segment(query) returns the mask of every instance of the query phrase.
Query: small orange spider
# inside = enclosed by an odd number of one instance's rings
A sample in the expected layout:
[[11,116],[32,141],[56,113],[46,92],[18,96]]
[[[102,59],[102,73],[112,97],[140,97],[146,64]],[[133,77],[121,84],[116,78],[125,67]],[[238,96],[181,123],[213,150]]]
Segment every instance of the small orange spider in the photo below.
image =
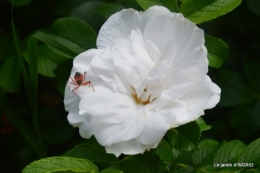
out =
[[77,86],[72,90],[73,93],[79,97],[79,95],[74,92],[74,91],[80,87],[80,86],[84,86],[88,84],[89,84],[89,88],[91,86],[93,90],[94,91],[95,91],[93,86],[91,82],[92,81],[88,81],[84,82],[86,75],[87,74],[85,70],[84,75],[84,77],[81,73],[77,72],[75,74],[74,79],[71,77],[69,77],[69,80],[71,80],[70,83],[69,88],[70,90],[70,85],[72,84]]

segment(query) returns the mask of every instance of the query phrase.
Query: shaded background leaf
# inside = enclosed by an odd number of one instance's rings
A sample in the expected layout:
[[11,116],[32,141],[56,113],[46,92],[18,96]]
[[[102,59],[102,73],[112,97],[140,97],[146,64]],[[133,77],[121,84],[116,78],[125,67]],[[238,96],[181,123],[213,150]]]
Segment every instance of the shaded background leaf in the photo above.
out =
[[[200,128],[197,122],[193,121],[193,122],[188,123],[178,127],[174,129],[172,129],[167,132],[167,136],[170,143],[175,149],[182,151],[189,151],[199,149],[198,146],[200,140],[201,134]],[[193,129],[191,132],[190,129]]]
[[184,0],[181,5],[180,8],[180,12],[184,14],[183,15],[195,23],[199,24],[209,20],[211,20],[225,14],[229,12],[238,6],[241,2],[241,0],[202,0],[198,1],[188,0]]
[[112,154],[107,154],[104,147],[102,146],[92,137],[91,139],[86,140],[86,142],[78,145],[74,148],[69,151],[68,151],[63,155],[66,156],[78,158],[84,158],[89,160],[93,162],[116,162],[117,160],[117,158]]
[[211,36],[206,35],[205,38],[205,45],[207,48],[208,52],[208,56],[207,56],[209,61],[209,65],[212,67],[218,68],[221,67],[224,62],[228,59],[229,49],[226,43],[220,39],[216,38],[215,38]]

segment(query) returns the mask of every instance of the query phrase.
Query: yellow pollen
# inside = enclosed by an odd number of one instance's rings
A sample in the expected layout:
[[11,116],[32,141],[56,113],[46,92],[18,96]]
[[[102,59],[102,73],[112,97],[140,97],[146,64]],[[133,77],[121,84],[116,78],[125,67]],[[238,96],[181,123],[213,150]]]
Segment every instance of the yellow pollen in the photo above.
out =
[[[156,99],[155,97],[152,101],[150,101],[151,95],[149,95],[147,100],[143,100],[139,97],[138,97],[134,88],[133,86],[132,88],[134,92],[132,95],[132,96],[137,104],[141,104],[146,105],[150,103]],[[144,89],[144,93],[145,92],[148,90]]]
[[145,105],[150,103],[150,97],[151,97],[150,95],[146,101],[145,101],[140,98],[137,97],[137,94],[132,94],[132,96],[137,104],[141,104]]

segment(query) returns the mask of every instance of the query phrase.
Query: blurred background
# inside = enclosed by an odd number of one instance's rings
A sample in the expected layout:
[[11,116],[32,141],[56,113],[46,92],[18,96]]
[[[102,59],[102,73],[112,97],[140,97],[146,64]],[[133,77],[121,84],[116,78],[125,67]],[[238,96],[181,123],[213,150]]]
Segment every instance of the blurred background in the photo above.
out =
[[[37,130],[34,125],[33,115],[30,106],[30,101],[26,93],[26,84],[20,69],[20,63],[17,59],[17,50],[12,31],[12,15],[18,42],[23,55],[26,69],[28,69],[27,46],[28,38],[37,31],[47,31],[56,19],[68,16],[79,18],[87,22],[97,33],[102,25],[110,15],[124,8],[133,8],[137,10],[142,10],[135,0],[109,0],[99,1],[77,0],[35,0],[23,6],[15,6],[12,13],[12,4],[7,0],[0,0],[0,172],[20,172],[24,166],[40,157],[26,141],[26,137],[21,134],[17,124],[23,128],[24,124],[34,136]],[[198,25],[200,28],[204,29],[205,34],[220,38],[227,43],[230,49],[229,58],[220,69],[209,68],[209,77],[222,88],[221,100],[217,107],[206,111],[203,117],[207,124],[211,125],[212,129],[202,133],[202,139],[214,139],[220,141],[238,139],[243,141],[247,144],[260,137],[260,0],[243,0],[241,5],[233,11],[214,20]],[[64,109],[63,101],[65,85],[69,76],[72,65],[72,60],[54,52],[44,44],[38,44],[37,50],[39,55],[38,60],[38,79],[37,104],[42,141],[46,151],[45,156],[51,156],[60,155],[84,140],[79,135],[78,129],[71,127],[67,121],[67,113]],[[13,4],[17,1],[12,0]]]

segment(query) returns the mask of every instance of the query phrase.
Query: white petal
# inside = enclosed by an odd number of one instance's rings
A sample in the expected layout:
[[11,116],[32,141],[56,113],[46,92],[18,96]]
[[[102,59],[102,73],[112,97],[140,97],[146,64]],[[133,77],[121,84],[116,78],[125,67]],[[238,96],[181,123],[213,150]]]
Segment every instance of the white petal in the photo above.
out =
[[107,47],[104,52],[103,52],[97,56],[92,60],[91,65],[93,71],[95,75],[99,76],[105,83],[106,81],[107,86],[113,90],[113,91],[123,93],[129,93],[129,92],[131,89],[130,85],[127,84],[123,79],[117,72],[115,68],[114,63],[111,56],[110,50],[112,45],[108,47]]
[[194,82],[201,80],[205,77],[208,71],[208,64],[206,63],[201,63],[196,61],[190,60],[182,62],[180,65],[176,66],[173,67],[180,70],[187,76],[188,76],[191,81]]
[[216,104],[220,101],[220,97],[221,89],[214,83],[212,83],[212,89],[213,93],[209,99],[208,100],[205,106],[204,105],[204,109],[210,109],[216,106]]
[[115,41],[117,39],[121,37],[130,35],[130,34],[133,29],[139,28],[140,24],[141,17],[139,12],[133,9],[125,9],[121,11],[114,14],[104,23],[99,32],[97,40],[97,46],[100,50],[100,48],[105,48]]
[[150,40],[144,39],[146,47],[146,49],[151,59],[154,63],[157,63],[158,59],[159,61],[160,55],[161,54],[159,50],[154,43],[153,44]]
[[160,6],[153,6],[149,8],[146,11],[142,12],[141,13],[141,21],[140,28],[142,32],[145,27],[147,23],[151,18],[156,16],[165,14],[169,14],[171,13],[167,8]]
[[207,51],[204,46],[204,33],[202,29],[197,28],[195,24],[179,15],[175,14],[166,14],[162,15],[159,15],[152,18],[147,24],[144,30],[144,34],[145,38],[151,41],[158,47],[161,52],[163,52],[168,44],[171,43],[174,45],[178,46],[178,50],[175,56],[174,64],[179,64],[184,61],[189,60],[194,60],[200,62],[207,62]]
[[89,139],[93,134],[90,124],[90,121],[84,121],[84,122],[80,124],[79,129],[79,133],[82,138],[84,138]]
[[117,40],[113,46],[111,52],[113,59],[114,64],[117,70],[118,75],[119,74],[132,86],[141,79],[141,77],[145,75],[152,67],[154,63],[149,56],[148,51],[147,53],[146,48],[140,29],[135,29],[137,30],[133,30],[130,37],[123,37]]
[[74,95],[69,88],[68,83],[65,87],[65,92],[64,103],[65,109],[67,112],[71,112],[78,113],[79,107],[79,98]]
[[95,91],[91,91],[86,93],[85,94],[80,101],[79,106],[80,110],[85,114],[89,114],[93,116],[98,116],[102,119],[101,120],[107,123],[120,123],[128,119],[132,116],[132,114],[136,113],[136,106],[134,100],[131,96],[113,92],[103,87],[98,86]]
[[66,86],[64,104],[65,104],[65,108],[69,113],[67,117],[68,120],[70,124],[74,127],[79,127],[80,130],[79,131],[80,135],[84,138],[89,138],[93,135],[92,130],[90,124],[90,115],[83,115],[85,116],[79,115],[79,98],[77,97],[67,88],[69,86]]
[[[202,80],[195,83],[195,88],[184,95],[180,100],[187,108],[189,110],[193,110],[199,107],[204,104],[205,104],[206,101],[210,101],[208,100],[211,99],[210,95],[215,92],[214,91],[212,91],[216,89],[211,80],[208,76],[204,76],[206,77]],[[214,99],[215,100],[211,100],[215,103],[214,101],[218,101]]]
[[131,140],[122,142],[113,144],[110,146],[106,146],[105,148],[107,153],[111,153],[116,155],[117,157],[121,154],[135,155],[136,154],[143,153],[147,148],[143,145],[138,142],[134,139]]
[[104,51],[101,49],[90,49],[80,54],[76,57],[75,58],[73,62],[73,68],[76,68],[74,69],[80,72],[85,71],[91,68],[90,65],[91,67],[91,62],[94,57]]
[[136,137],[140,134],[143,129],[145,118],[145,117],[142,112],[135,112],[135,114],[131,114],[133,112],[129,112],[131,115],[131,118],[128,119],[121,123],[113,124],[109,124],[104,122],[101,117],[93,117],[91,121],[91,125],[93,132],[93,133],[100,144],[105,146],[109,146],[113,144],[113,143],[117,143],[125,141],[132,139]]
[[80,98],[86,91],[90,90],[94,90],[93,89],[90,84],[83,86],[78,87],[78,85],[77,85],[72,84],[77,82],[76,81],[74,78],[76,72],[78,72],[82,74],[83,77],[85,72],[86,72],[85,79],[82,83],[85,82],[90,81],[93,87],[97,86],[98,85],[103,82],[102,81],[101,78],[94,74],[91,68],[91,62],[94,57],[102,52],[103,50],[94,49],[90,49],[90,50],[84,52],[79,55],[75,58],[73,62],[73,66],[70,77],[68,82],[70,90],[71,93],[74,89],[74,91],[77,95],[74,94],[74,97],[77,97],[78,94]]
[[183,106],[180,103],[174,102],[168,104],[164,107],[158,111],[157,111],[153,109],[149,111],[147,111],[147,118],[145,124],[145,126],[141,134],[135,139],[141,143],[145,145],[151,145],[157,143],[159,143],[167,131],[169,129],[174,125],[178,124],[182,120],[187,118],[186,111]]
[[185,74],[184,74],[179,70],[177,70],[173,68],[171,68],[168,73],[163,83],[165,87],[165,89],[161,92],[160,96],[156,99],[156,106],[157,110],[162,108],[166,103],[177,99],[183,96],[194,88],[195,86]]

